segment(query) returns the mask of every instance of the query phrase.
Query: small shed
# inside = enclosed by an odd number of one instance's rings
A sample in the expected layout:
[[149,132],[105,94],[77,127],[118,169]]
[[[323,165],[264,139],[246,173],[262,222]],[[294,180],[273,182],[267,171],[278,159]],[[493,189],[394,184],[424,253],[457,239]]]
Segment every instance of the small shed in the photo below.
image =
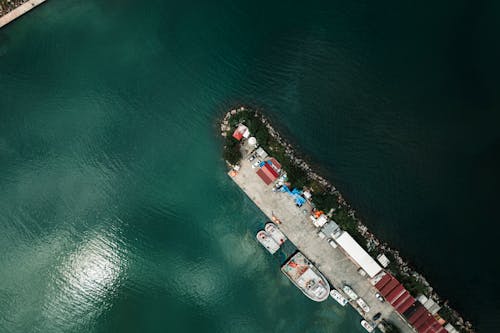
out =
[[331,238],[334,238],[334,235],[340,231],[340,229],[338,225],[333,221],[330,221],[324,225],[322,230],[324,234]]
[[257,147],[256,154],[262,159],[263,159],[267,157],[268,155],[266,151],[261,147],[259,147],[258,149]]
[[271,165],[272,163],[273,168],[279,172],[281,169],[281,164],[273,157],[270,158]]

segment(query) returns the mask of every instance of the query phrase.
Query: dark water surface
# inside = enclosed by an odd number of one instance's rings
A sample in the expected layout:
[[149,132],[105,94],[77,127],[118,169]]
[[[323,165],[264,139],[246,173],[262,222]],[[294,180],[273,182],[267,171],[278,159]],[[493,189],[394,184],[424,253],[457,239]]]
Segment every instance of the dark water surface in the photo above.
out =
[[382,238],[394,245],[428,276],[433,285],[484,332],[496,332],[500,315],[498,294],[500,267],[496,261],[498,230],[497,199],[500,141],[498,3],[446,1],[431,5],[413,2],[372,3],[368,1],[296,2],[219,1],[217,5],[201,1],[149,1],[146,6],[135,1],[50,1],[0,32],[0,332],[141,332],[190,331],[217,332],[362,332],[357,314],[329,300],[319,305],[308,300],[280,274],[278,264],[254,242],[254,234],[265,218],[226,176],[215,122],[228,107],[242,103],[260,106],[341,189],[371,228]]

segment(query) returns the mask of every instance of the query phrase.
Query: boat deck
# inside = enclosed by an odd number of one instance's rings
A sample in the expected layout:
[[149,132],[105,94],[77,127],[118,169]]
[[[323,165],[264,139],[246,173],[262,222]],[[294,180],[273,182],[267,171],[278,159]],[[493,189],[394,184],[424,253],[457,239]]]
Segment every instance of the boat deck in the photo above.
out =
[[281,269],[283,273],[289,277],[307,296],[316,301],[324,301],[328,296],[330,289],[327,281],[325,281],[323,276],[316,270],[302,253],[298,252],[283,265]]

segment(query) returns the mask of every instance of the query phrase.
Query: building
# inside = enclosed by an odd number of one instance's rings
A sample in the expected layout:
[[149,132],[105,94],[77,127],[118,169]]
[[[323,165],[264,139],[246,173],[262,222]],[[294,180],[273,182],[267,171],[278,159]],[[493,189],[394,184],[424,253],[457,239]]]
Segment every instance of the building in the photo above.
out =
[[[255,152],[261,159],[265,159],[268,155],[266,151],[261,147],[257,148]],[[281,165],[280,166],[281,168]]]
[[324,226],[328,221],[328,217],[324,214],[322,214],[318,217],[313,216],[315,215],[311,215],[310,217],[314,225],[315,226],[320,228]]
[[459,333],[458,330],[454,329],[456,328],[454,327],[449,323],[445,325],[444,328],[450,333]]
[[248,129],[245,125],[241,124],[235,129],[235,130],[232,135],[236,140],[241,141],[242,138],[248,138],[250,135],[250,133]]
[[279,175],[273,168],[270,163],[264,162],[261,165],[261,166],[257,172],[257,174],[264,182],[267,185],[271,184],[274,181],[279,177]]
[[336,242],[351,259],[355,263],[361,268],[372,278],[379,273],[382,269],[372,257],[354,240],[350,234],[344,231],[335,239]]
[[418,300],[409,309],[404,312],[404,315],[407,319],[410,324],[415,328],[417,332],[422,333],[448,333],[448,330],[439,323],[438,319],[431,314]]
[[333,221],[330,221],[324,225],[322,229],[322,231],[325,235],[327,237],[332,238],[336,238],[341,231],[340,227]]
[[388,273],[382,273],[374,279],[375,283],[375,287],[379,292],[395,309],[398,313],[402,314],[410,308],[415,302],[415,300],[410,294],[402,285],[398,280]]
[[282,167],[280,163],[273,157],[270,157],[269,162],[270,162],[272,167],[279,173],[280,172]]
[[433,315],[434,315],[442,308],[435,301],[430,298],[428,298],[424,295],[419,295],[417,298],[418,301]]

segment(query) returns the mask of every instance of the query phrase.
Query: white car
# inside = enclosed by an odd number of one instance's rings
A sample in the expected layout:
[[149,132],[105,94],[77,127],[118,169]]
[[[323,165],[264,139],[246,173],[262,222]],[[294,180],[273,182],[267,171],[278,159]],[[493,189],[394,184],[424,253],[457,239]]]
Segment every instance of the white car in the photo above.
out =
[[385,301],[383,297],[380,293],[376,293],[375,296],[380,302],[384,302]]

